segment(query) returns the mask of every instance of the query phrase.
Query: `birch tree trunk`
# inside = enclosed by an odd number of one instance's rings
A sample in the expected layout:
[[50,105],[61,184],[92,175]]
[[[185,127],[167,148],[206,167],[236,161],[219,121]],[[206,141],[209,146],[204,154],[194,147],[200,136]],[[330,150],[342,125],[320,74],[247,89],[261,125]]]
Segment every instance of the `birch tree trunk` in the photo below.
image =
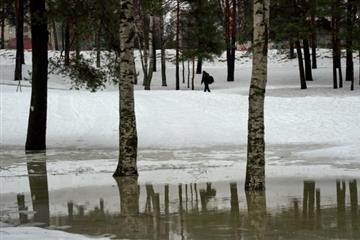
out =
[[270,6],[270,0],[255,0],[253,10],[254,27],[253,38],[253,65],[251,82],[249,94],[249,106],[248,129],[248,139],[247,162],[245,190],[265,190],[265,152],[264,129],[264,107],[265,93],[267,78],[267,65],[268,43],[269,16]]
[[137,133],[134,103],[134,90],[133,86],[134,74],[134,56],[133,56],[135,32],[134,25],[135,23],[133,13],[133,0],[120,0],[121,17],[120,22],[120,58],[119,62],[120,66],[119,92],[120,96],[119,109],[120,120],[119,127],[120,136],[119,137],[119,159],[117,168],[113,176],[134,176],[138,175],[137,168]]

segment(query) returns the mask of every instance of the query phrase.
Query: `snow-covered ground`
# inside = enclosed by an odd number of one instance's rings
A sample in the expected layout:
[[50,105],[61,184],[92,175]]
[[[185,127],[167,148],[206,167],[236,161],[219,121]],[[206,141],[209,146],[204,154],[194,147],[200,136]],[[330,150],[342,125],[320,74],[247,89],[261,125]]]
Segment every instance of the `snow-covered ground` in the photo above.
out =
[[[196,74],[195,91],[188,90],[186,83],[181,85],[181,91],[175,91],[175,69],[173,63],[167,62],[167,77],[168,87],[161,87],[160,65],[152,80],[152,91],[144,91],[139,83],[135,88],[136,111],[139,142],[139,183],[172,184],[198,182],[243,181],[245,172],[247,127],[248,91],[251,72],[251,58],[244,52],[238,52],[234,83],[226,82],[226,64],[224,56],[204,64],[203,68],[215,77],[215,83],[210,86],[212,93],[204,93],[200,84],[201,76]],[[355,66],[356,85],[354,91],[350,91],[349,82],[344,82],[344,89],[332,89],[331,50],[320,49],[318,53],[318,69],[313,71],[314,81],[308,83],[308,90],[300,90],[297,63],[297,59],[287,60],[286,55],[275,50],[270,50],[268,87],[265,107],[267,156],[267,176],[282,182],[292,178],[303,179],[339,178],[350,179],[359,177],[360,165],[360,89],[358,77],[359,66],[357,60]],[[65,187],[82,188],[96,185],[100,189],[105,185],[112,185],[109,177],[116,166],[118,135],[118,91],[116,86],[110,85],[102,91],[91,93],[85,90],[70,90],[69,79],[50,74],[48,98],[47,163],[49,191],[64,191]],[[25,141],[31,89],[28,81],[22,81],[22,92],[16,92],[18,82],[13,81],[15,51],[0,51],[0,142],[1,146],[0,163],[0,181],[3,206],[12,202],[17,192],[29,193],[26,163],[29,159],[22,152]],[[29,228],[1,228],[1,238],[10,239],[26,238],[29,231],[33,236],[52,236],[49,230]],[[31,54],[27,52],[23,74],[27,76],[31,66]],[[77,236],[61,236],[54,233],[54,238],[77,239]],[[301,190],[290,186],[286,190],[293,191],[295,196]],[[137,58],[140,83],[142,78],[140,64]],[[167,51],[170,57],[175,54],[171,51]]]
[[[200,75],[196,75],[196,91],[174,91],[174,65],[168,62],[168,88],[161,87],[161,71],[155,72],[151,91],[143,91],[141,85],[136,86],[136,111],[140,149],[157,148],[169,149],[206,147],[228,145],[246,145],[247,129],[247,115],[248,105],[247,96],[251,71],[251,60],[243,53],[238,53],[238,60],[236,65],[235,82],[231,83],[226,82],[226,64],[223,57],[216,60],[212,63],[205,63],[203,68],[215,77],[215,83],[211,85],[212,93],[201,92]],[[319,69],[313,71],[314,81],[308,83],[308,90],[300,90],[296,59],[289,61],[284,54],[277,53],[274,49],[270,54],[268,89],[265,108],[266,128],[266,141],[268,145],[279,144],[326,144],[349,147],[353,157],[360,157],[360,152],[356,147],[360,141],[360,109],[360,86],[356,83],[356,90],[351,92],[347,81],[343,89],[332,90],[332,78],[330,51],[322,49],[319,53]],[[106,90],[93,93],[84,90],[76,91],[69,91],[69,81],[58,76],[51,75],[49,80],[47,142],[48,148],[116,148],[118,143],[118,94],[116,86],[109,86]],[[25,141],[30,98],[30,87],[23,87],[23,92],[16,92],[17,82],[12,81],[14,51],[0,51],[1,81],[1,144],[4,148],[23,147]],[[24,75],[30,68],[30,53],[27,51]],[[182,90],[187,90],[186,84],[181,85]],[[358,64],[354,67],[358,71]]]

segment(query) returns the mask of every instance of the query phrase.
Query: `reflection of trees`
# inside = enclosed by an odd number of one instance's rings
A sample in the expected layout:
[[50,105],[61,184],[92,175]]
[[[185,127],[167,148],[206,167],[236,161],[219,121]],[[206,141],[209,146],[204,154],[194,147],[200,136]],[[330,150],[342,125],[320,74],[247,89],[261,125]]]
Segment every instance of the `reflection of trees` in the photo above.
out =
[[[73,200],[68,202],[68,215],[55,217],[51,222],[72,226],[67,231],[91,235],[114,234],[117,238],[134,239],[167,239],[172,238],[195,239],[304,239],[304,233],[307,239],[327,239],[335,237],[359,239],[359,216],[357,184],[356,180],[349,182],[350,200],[346,206],[344,184],[340,181],[336,184],[337,202],[332,205],[320,205],[320,191],[314,181],[304,181],[304,198],[292,198],[289,206],[273,212],[267,209],[265,192],[246,192],[247,209],[241,208],[242,204],[236,183],[227,184],[229,191],[228,196],[216,196],[216,188],[210,183],[201,186],[194,184],[170,186],[158,186],[146,185],[140,208],[140,189],[136,177],[123,177],[116,179],[120,197],[120,213],[105,211],[104,200],[97,198],[94,209],[85,208]],[[31,196],[49,196],[42,192],[47,191],[47,181],[43,174],[35,182],[33,177],[39,177],[33,169],[44,170],[44,166],[29,166],[29,170],[32,174],[31,179]],[[226,208],[210,208],[208,202],[215,198],[212,203],[228,204]],[[197,203],[198,187],[202,211],[198,211],[196,207]],[[40,182],[44,190],[36,190],[34,184]],[[33,201],[34,209],[40,209],[38,199]],[[39,216],[47,215],[43,213],[32,220],[39,221]],[[24,208],[20,198],[19,210]],[[186,211],[186,198],[188,202],[188,211]],[[144,212],[138,212],[145,206]]]
[[49,208],[49,202],[48,183],[47,178],[46,159],[45,154],[35,154],[31,155],[28,155],[28,160],[27,164],[28,176],[29,179],[31,196],[34,213],[34,222],[40,222],[46,225],[49,225],[49,219],[50,215]]
[[28,217],[26,213],[23,212],[28,210],[28,209],[25,205],[25,195],[23,194],[17,194],[17,202],[19,214],[19,218],[20,224],[24,224],[28,222]]
[[207,205],[210,200],[216,196],[216,190],[212,188],[211,183],[206,183],[206,189],[201,189],[200,192],[200,196],[202,211],[207,211]]
[[236,239],[241,239],[240,224],[240,216],[239,203],[237,191],[237,184],[235,183],[230,183],[230,190],[231,198],[230,196],[231,208],[231,222],[233,231],[233,235],[232,239],[238,240]]
[[265,239],[266,223],[266,198],[265,191],[246,191],[246,199],[248,211],[248,224],[251,231],[254,236],[252,237],[255,239]]
[[355,180],[349,182],[350,199],[351,209],[351,217],[352,227],[354,234],[360,234],[358,233],[360,226],[360,224],[358,216],[358,198],[357,185],[357,181]]
[[345,202],[346,190],[346,186],[345,181],[339,181],[339,179],[336,183],[337,201],[337,228],[340,236],[343,236],[345,231],[345,223],[346,225],[345,218]]

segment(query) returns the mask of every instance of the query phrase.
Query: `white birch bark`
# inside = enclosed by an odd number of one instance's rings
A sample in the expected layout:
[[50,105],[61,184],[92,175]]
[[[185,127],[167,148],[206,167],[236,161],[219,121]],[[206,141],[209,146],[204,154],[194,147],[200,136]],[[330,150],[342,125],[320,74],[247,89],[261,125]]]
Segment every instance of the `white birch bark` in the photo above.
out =
[[120,57],[119,61],[120,67],[119,92],[120,96],[119,109],[120,120],[119,127],[119,160],[117,168],[113,176],[134,176],[138,175],[137,168],[137,132],[134,105],[134,90],[133,86],[134,76],[134,55],[133,57],[135,30],[134,28],[133,1],[131,0],[120,0],[121,9],[120,30]]
[[249,107],[248,130],[248,139],[247,162],[245,190],[265,190],[265,151],[264,128],[264,107],[265,93],[267,78],[267,63],[268,41],[269,18],[270,0],[254,0],[253,15],[254,22],[253,43],[253,62],[252,75],[249,96]]

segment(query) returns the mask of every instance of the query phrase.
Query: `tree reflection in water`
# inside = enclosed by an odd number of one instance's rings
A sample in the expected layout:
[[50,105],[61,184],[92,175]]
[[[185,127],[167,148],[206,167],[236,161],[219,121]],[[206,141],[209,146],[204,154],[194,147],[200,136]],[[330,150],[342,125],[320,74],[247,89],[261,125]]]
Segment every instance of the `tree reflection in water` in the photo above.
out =
[[40,223],[44,226],[48,226],[50,222],[49,200],[48,185],[47,176],[46,161],[46,157],[45,153],[40,153],[36,154],[27,154],[27,164],[28,178],[29,180],[31,197],[34,214],[33,222]]
[[246,199],[248,211],[248,223],[250,231],[253,235],[251,239],[255,239],[260,240],[265,239],[266,223],[266,198],[265,191],[251,191],[253,192],[246,191]]
[[[27,211],[20,211],[19,218],[21,223],[32,222],[41,222],[43,226],[53,225],[58,226],[71,226],[65,231],[96,236],[110,235],[115,238],[138,239],[278,239],[327,239],[331,238],[354,239],[360,239],[359,226],[360,222],[359,215],[357,181],[337,181],[333,197],[337,200],[331,204],[320,201],[320,189],[314,181],[303,181],[304,192],[302,198],[289,197],[289,202],[287,207],[279,209],[267,206],[266,192],[246,192],[239,190],[236,183],[229,183],[226,191],[215,184],[210,183],[204,184],[195,183],[186,185],[172,185],[154,186],[150,184],[139,186],[137,177],[126,177],[114,178],[118,191],[114,191],[113,198],[120,196],[117,211],[107,209],[107,203],[101,195],[96,199],[87,199],[96,202],[91,209],[88,205],[80,204],[76,198],[63,203],[68,209],[66,214],[49,214],[49,195],[45,161],[41,161],[37,155],[36,161],[29,159],[27,166],[28,170],[32,204],[35,212],[33,217],[26,215]],[[18,210],[26,210],[25,202],[19,194],[18,201]],[[201,210],[197,209],[200,201]]]

